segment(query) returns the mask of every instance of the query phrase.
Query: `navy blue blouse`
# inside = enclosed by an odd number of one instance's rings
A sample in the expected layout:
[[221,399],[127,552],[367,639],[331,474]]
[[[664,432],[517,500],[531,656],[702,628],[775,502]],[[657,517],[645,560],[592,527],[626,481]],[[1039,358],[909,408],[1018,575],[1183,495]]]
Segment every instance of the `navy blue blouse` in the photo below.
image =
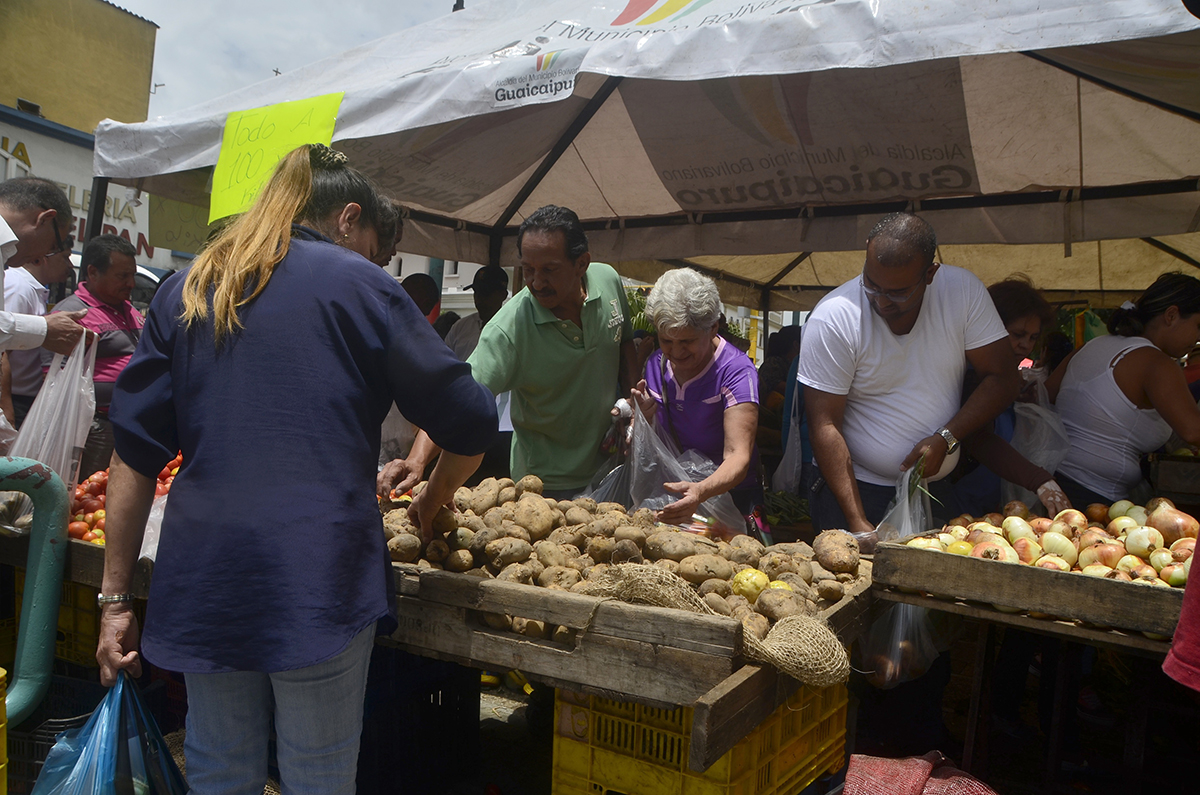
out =
[[117,381],[111,412],[116,448],[124,463],[152,478],[181,450],[184,458],[167,502],[142,640],[143,654],[157,666],[181,672],[283,671],[319,663],[341,652],[356,634],[378,620],[392,624],[393,584],[374,488],[382,422],[392,403],[444,449],[467,456],[484,452],[498,430],[494,398],[446,346],[396,281],[372,263],[309,229],[297,226],[288,252],[261,294],[238,312],[244,327],[217,350],[211,321],[189,331],[180,324],[183,274],[169,278],[154,298],[137,351]]

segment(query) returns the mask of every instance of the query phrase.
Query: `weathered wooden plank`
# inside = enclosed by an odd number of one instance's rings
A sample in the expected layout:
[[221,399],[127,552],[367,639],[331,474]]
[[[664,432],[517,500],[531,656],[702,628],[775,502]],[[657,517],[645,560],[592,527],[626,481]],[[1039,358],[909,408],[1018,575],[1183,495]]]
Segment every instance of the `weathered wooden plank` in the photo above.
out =
[[1022,565],[1007,565],[975,558],[938,553],[885,542],[875,552],[873,577],[876,584],[911,589],[1034,611],[1123,629],[1173,635],[1184,597],[1182,589],[1157,588]]
[[466,664],[505,670],[516,668],[531,676],[549,677],[576,687],[587,685],[661,703],[688,704],[733,672],[734,659],[587,632],[578,635],[574,649],[481,627],[469,619],[466,608],[434,603],[425,599],[397,596],[398,631],[391,637],[400,645],[415,652],[444,659],[447,654]]
[[742,627],[741,623],[728,617],[694,614],[672,609],[630,604],[573,593],[434,570],[425,570],[420,573],[420,597],[429,601],[495,613],[503,613],[601,634],[724,656],[733,657],[739,653]]
[[893,590],[879,589],[876,594],[878,599],[885,602],[901,602],[960,615],[978,620],[1011,626],[1040,634],[1080,641],[1085,644],[1111,647],[1151,657],[1163,658],[1170,649],[1170,642],[1152,640],[1141,635],[1117,630],[1095,629],[1081,626],[1068,621],[1035,619],[1025,615],[1000,612],[986,605],[940,599],[916,594],[903,593]]
[[[102,584],[105,548],[101,546],[69,539],[64,570],[64,580],[90,586],[99,589]],[[29,544],[29,536],[0,537],[0,563],[21,567],[26,567]],[[130,591],[138,598],[145,599],[148,595],[153,565],[148,560],[139,560],[134,572]]]
[[588,632],[664,645],[732,658],[740,654],[743,624],[731,617],[696,614],[679,610],[609,601],[601,604]]

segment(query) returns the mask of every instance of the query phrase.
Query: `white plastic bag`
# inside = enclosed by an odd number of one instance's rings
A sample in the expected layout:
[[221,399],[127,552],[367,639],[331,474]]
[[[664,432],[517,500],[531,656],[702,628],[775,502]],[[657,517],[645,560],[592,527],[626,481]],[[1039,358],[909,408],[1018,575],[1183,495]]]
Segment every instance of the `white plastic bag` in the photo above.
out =
[[[629,479],[632,504],[635,508],[645,507],[657,511],[678,500],[680,495],[665,489],[663,484],[675,482],[699,482],[716,471],[717,465],[694,449],[680,453],[671,442],[667,441],[645,417],[639,405],[634,404],[633,446],[626,466]],[[746,531],[746,519],[737,508],[729,494],[725,493],[701,503],[696,513],[712,519],[728,530],[740,534]]]
[[161,532],[161,526],[165,512],[165,507],[169,494],[155,496],[146,525],[139,555],[139,559],[145,558],[153,562],[156,558],[157,549]]
[[[1066,456],[1070,441],[1066,430],[1055,408],[1050,402],[1043,381],[1038,379],[1035,383],[1038,397],[1038,403],[1017,402],[1014,406],[1016,421],[1011,446],[1029,461],[1053,475]],[[1019,499],[1031,508],[1041,505],[1036,494],[1008,481],[1001,481],[1001,495],[1004,503]]]
[[771,487],[773,491],[794,494],[799,492],[802,476],[803,462],[802,458],[801,419],[801,406],[803,402],[802,387],[797,384],[788,421],[789,429],[787,442],[782,459],[772,477]]
[[929,528],[931,509],[928,492],[924,487],[925,481],[921,479],[923,459],[916,467],[901,473],[897,480],[895,497],[888,511],[876,529],[878,542],[897,540],[926,532]]
[[82,454],[95,411],[93,376],[97,345],[85,345],[86,335],[82,335],[71,355],[64,358],[60,353],[54,356],[42,387],[34,401],[9,452],[10,456],[30,458],[47,465],[58,474],[71,494],[77,482]]

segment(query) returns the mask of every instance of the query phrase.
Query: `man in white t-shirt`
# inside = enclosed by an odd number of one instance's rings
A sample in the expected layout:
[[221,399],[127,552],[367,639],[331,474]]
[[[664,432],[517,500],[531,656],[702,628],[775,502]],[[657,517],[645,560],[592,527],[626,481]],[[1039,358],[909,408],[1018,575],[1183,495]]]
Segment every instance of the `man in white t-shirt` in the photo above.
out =
[[[897,477],[925,455],[925,473],[936,474],[959,441],[994,419],[1018,394],[1020,379],[1004,326],[982,282],[967,270],[935,263],[936,236],[927,222],[910,214],[896,213],[882,219],[868,236],[864,274],[832,291],[819,303],[806,323],[797,379],[804,387],[811,442],[819,474],[810,494],[810,509],[816,529],[840,528],[855,533],[868,551],[875,546],[875,529],[894,495]],[[962,404],[963,378],[968,361],[980,377],[979,388]]]

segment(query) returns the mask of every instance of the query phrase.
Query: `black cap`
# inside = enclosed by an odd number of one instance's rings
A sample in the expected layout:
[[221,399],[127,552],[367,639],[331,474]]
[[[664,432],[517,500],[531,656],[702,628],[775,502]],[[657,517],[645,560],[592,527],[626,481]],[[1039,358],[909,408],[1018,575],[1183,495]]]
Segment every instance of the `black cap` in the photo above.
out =
[[484,290],[485,292],[502,290],[507,292],[509,284],[509,277],[502,267],[491,265],[480,268],[476,271],[471,283],[463,289]]

